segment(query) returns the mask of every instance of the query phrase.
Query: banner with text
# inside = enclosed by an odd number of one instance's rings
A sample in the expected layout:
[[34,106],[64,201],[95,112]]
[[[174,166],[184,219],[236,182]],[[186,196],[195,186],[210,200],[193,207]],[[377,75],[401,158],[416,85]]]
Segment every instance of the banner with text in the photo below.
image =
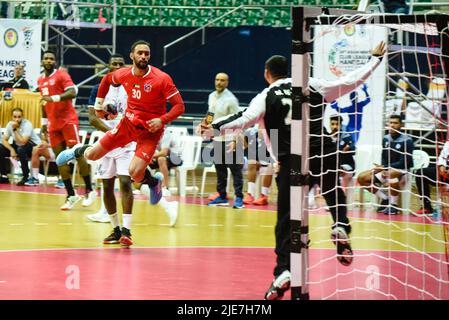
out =
[[25,65],[25,78],[30,85],[30,89],[35,89],[37,86],[37,80],[40,74],[42,24],[41,20],[4,19],[0,19],[0,33],[1,37],[0,44],[0,82],[8,81],[14,77],[14,66],[21,63]]
[[[385,97],[386,70],[385,63],[386,59],[383,59],[382,63],[374,72],[367,81],[353,92],[329,103],[326,109],[323,121],[324,126],[330,131],[330,117],[338,113],[343,119],[343,130],[350,133],[357,147],[356,156],[356,168],[358,172],[371,168],[374,161],[380,161],[383,135],[383,109]],[[387,42],[387,29],[377,26],[348,24],[344,26],[317,26],[314,31],[318,38],[314,41],[313,64],[312,73],[314,77],[329,80],[335,80],[354,70],[358,69],[368,62],[371,57],[370,50],[382,41]]]

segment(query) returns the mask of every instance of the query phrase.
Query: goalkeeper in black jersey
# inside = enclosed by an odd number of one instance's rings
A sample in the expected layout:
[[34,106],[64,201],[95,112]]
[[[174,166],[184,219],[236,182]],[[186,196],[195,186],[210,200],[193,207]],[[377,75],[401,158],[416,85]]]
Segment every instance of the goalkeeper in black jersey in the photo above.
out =
[[[289,65],[286,58],[282,56],[273,56],[266,61],[264,76],[269,85],[251,101],[247,109],[235,114],[215,120],[212,124],[202,128],[203,134],[212,135],[211,129],[222,134],[231,130],[243,130],[260,122],[260,127],[265,129],[267,146],[274,163],[278,165],[278,171],[276,180],[278,187],[277,221],[275,229],[277,263],[274,272],[275,278],[264,298],[270,300],[280,299],[290,285],[290,169],[289,160],[290,156],[291,92],[291,80],[288,76]],[[336,192],[325,192],[335,188],[338,182],[336,170],[338,165],[336,157],[337,146],[330,136],[323,135],[325,128],[321,125],[326,103],[331,102],[343,95],[353,91],[366,80],[380,63],[385,50],[385,45],[382,41],[372,52],[373,57],[362,67],[337,80],[332,81],[310,78],[310,113],[310,170],[311,176],[310,183],[319,183],[334,220],[332,236],[348,240],[340,243],[337,247],[339,261],[346,266],[352,262],[352,250],[349,244],[348,234],[352,231],[346,213],[346,201],[345,196],[341,188],[336,188]],[[321,180],[317,177],[322,174]]]

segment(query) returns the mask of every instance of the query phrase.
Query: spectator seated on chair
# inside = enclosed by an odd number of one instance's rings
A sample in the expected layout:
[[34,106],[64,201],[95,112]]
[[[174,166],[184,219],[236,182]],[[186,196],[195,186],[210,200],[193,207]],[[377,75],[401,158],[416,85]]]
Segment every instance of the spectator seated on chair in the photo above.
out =
[[48,161],[55,160],[55,155],[50,145],[48,138],[48,134],[45,132],[41,134],[41,143],[33,147],[32,151],[31,162],[31,176],[25,183],[25,185],[30,186],[35,186],[39,185],[39,176],[40,158],[43,157]]
[[162,184],[162,188],[163,196],[170,196],[170,192],[168,188],[169,169],[182,165],[180,143],[175,135],[169,130],[165,130],[162,138],[159,143],[158,150],[153,157],[153,161],[150,165],[150,169],[158,169],[163,174],[164,178]]
[[420,199],[421,207],[416,213],[418,215],[430,215],[434,210],[431,204],[430,190],[430,186],[436,186],[438,182],[444,183],[447,186],[449,183],[449,141],[446,141],[435,165],[430,166],[426,168],[420,169],[416,171],[416,183]]
[[[383,137],[382,161],[381,165],[377,165],[371,170],[361,172],[358,177],[358,181],[359,185],[365,188],[383,200],[381,205],[377,211],[386,214],[398,214],[399,211],[397,206],[402,177],[407,174],[408,170],[413,167],[413,157],[412,157],[414,146],[411,138],[401,132],[402,123],[400,115],[391,115],[389,119],[389,133]],[[384,188],[389,188],[387,193],[382,190]]]
[[[5,133],[2,138],[2,144],[0,147],[0,158],[9,157],[13,159],[19,159],[21,165],[23,176],[21,181],[16,184],[22,187],[29,178],[29,173],[28,160],[31,156],[33,147],[41,143],[41,141],[37,134],[34,132],[33,127],[30,121],[23,118],[23,110],[17,107],[12,109],[12,121],[9,122],[6,128]],[[11,136],[12,138],[12,144],[8,143]]]

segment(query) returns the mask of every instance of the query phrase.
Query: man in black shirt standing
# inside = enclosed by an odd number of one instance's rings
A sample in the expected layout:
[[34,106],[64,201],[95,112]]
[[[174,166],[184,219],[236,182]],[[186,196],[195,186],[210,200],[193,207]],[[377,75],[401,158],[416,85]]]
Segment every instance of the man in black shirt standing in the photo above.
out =
[[[259,122],[266,131],[266,140],[268,149],[273,160],[277,166],[277,175],[276,180],[278,187],[277,223],[275,229],[277,263],[273,273],[275,278],[265,296],[265,300],[274,300],[281,299],[290,286],[290,174],[291,112],[292,101],[291,96],[291,80],[288,76],[289,65],[286,58],[282,56],[273,56],[266,61],[264,76],[269,85],[251,101],[249,106],[245,111],[215,120],[211,125],[202,127],[203,134],[212,134],[210,129],[219,130],[219,135],[231,130],[241,130],[250,127]],[[382,57],[385,52],[385,45],[382,41],[372,52],[373,56],[369,62],[359,69],[335,81],[327,81],[319,79],[310,78],[310,120],[310,174],[309,184],[319,183],[331,212],[334,221],[332,235],[340,239],[347,239],[337,244],[338,259],[344,266],[352,263],[352,250],[349,244],[349,234],[351,230],[346,213],[346,201],[343,191],[337,187],[335,192],[324,192],[336,187],[336,169],[338,165],[335,157],[337,146],[329,135],[324,135],[322,120],[326,103],[352,91],[366,80],[380,63]],[[312,177],[328,171],[317,181]]]

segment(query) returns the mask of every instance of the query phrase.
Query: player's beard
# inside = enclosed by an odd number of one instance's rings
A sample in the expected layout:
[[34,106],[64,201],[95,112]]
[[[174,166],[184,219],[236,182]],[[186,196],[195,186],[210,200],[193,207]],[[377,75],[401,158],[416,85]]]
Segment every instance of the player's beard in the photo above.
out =
[[137,68],[142,69],[140,70],[145,70],[148,66],[149,62],[147,61],[134,61],[135,64]]
[[43,66],[45,71],[50,74],[51,73],[52,73],[55,68],[55,65],[53,64],[44,64]]

